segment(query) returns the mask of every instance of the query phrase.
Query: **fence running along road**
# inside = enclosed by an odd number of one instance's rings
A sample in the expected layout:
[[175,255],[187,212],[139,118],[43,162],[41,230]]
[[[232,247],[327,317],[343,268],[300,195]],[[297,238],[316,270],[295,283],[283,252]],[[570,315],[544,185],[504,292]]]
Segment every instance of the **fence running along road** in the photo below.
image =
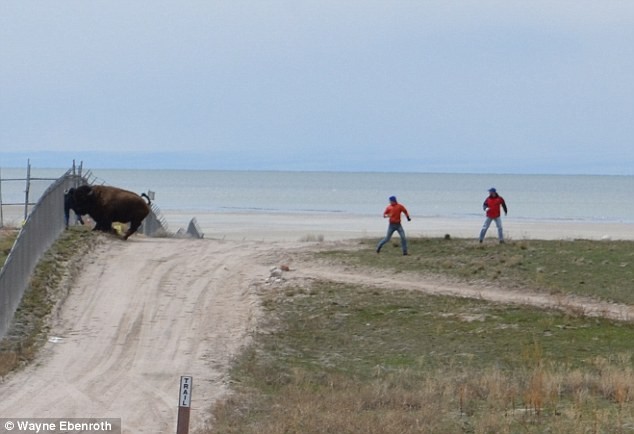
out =
[[[13,246],[0,272],[0,339],[5,336],[10,327],[12,319],[29,284],[31,276],[40,259],[65,229],[64,214],[64,193],[67,189],[81,185],[94,183],[95,179],[91,179],[91,174],[81,175],[81,168],[77,171],[74,162],[73,167],[49,186],[27,215]],[[153,204],[150,213],[144,221],[141,232],[146,235],[151,236],[157,233],[167,234],[167,226],[157,206]],[[26,204],[28,208],[28,194]],[[2,206],[0,199],[0,211]]]

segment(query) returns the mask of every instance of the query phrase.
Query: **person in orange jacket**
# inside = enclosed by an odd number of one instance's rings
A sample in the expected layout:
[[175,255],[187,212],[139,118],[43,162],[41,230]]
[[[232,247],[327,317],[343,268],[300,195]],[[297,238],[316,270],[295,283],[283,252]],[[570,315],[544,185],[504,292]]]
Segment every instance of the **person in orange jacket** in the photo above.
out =
[[501,210],[502,208],[506,217],[507,213],[507,207],[505,201],[497,192],[496,188],[489,188],[489,195],[485,200],[483,204],[483,208],[486,213],[486,218],[480,233],[479,242],[482,243],[485,237],[487,231],[492,221],[496,223],[498,234],[499,243],[504,243],[501,215]]
[[401,214],[405,215],[408,221],[412,221],[407,210],[402,204],[398,203],[395,196],[391,196],[389,199],[390,203],[386,208],[383,214],[383,218],[389,218],[389,224],[386,237],[378,243],[376,250],[378,254],[385,243],[389,242],[394,232],[398,232],[401,239],[401,246],[403,255],[408,255],[407,242],[404,230],[401,223]]

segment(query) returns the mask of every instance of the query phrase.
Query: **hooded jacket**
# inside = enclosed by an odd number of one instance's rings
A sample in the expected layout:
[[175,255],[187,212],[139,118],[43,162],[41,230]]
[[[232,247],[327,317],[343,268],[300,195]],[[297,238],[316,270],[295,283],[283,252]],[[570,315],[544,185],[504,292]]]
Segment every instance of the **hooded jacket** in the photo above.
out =
[[488,196],[485,200],[483,204],[483,208],[486,212],[486,217],[494,219],[501,217],[501,209],[503,209],[506,216],[507,213],[507,207],[504,199],[496,193],[491,194],[493,195]]

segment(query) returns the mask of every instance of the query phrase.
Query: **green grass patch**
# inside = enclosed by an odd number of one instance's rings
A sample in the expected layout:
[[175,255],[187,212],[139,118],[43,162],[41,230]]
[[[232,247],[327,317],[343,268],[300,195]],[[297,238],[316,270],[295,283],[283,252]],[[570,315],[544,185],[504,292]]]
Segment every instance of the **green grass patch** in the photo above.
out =
[[79,264],[83,255],[93,248],[99,238],[92,232],[84,228],[73,228],[64,232],[39,262],[32,276],[29,286],[25,292],[13,319],[11,326],[5,337],[0,342],[0,378],[16,368],[33,360],[38,349],[45,342],[48,324],[47,319],[54,307],[67,293],[73,279],[79,272]]
[[17,237],[19,230],[14,228],[2,228],[0,231],[0,269],[5,262]]
[[460,298],[427,296],[414,291],[384,291],[330,283],[321,283],[313,288],[309,294],[278,299],[290,308],[275,311],[284,329],[279,331],[284,338],[306,344],[287,352],[276,342],[285,363],[315,367],[334,366],[345,372],[354,372],[358,375],[370,374],[374,367],[380,366],[388,370],[407,365],[430,369],[449,365],[467,365],[479,368],[495,364],[512,370],[525,365],[527,351],[538,345],[541,355],[551,360],[575,367],[596,356],[629,352],[634,338],[634,326],[605,320],[567,316],[558,312],[507,306]]
[[417,238],[409,240],[409,256],[402,257],[398,238],[383,248],[381,255],[375,252],[376,242],[369,240],[363,241],[358,251],[332,251],[319,254],[320,259],[343,265],[369,267],[373,269],[384,269],[393,273],[410,272],[432,275],[443,275],[469,282],[485,282],[511,288],[523,288],[555,294],[573,294],[622,303],[634,304],[634,241],[598,241],[584,240],[562,241],[526,240],[508,242],[502,245],[490,243],[480,244],[476,241],[468,239]]
[[[477,300],[427,295],[417,291],[391,291],[319,281],[307,288],[282,286],[262,296],[266,319],[254,337],[254,342],[237,361],[231,373],[234,386],[232,396],[213,408],[214,425],[208,432],[227,433],[285,432],[290,433],[545,433],[622,433],[634,431],[634,324],[620,322],[522,306],[509,306]],[[410,256],[402,257],[398,243],[385,247],[380,255],[375,254],[373,241],[363,241],[357,250],[319,252],[316,259],[348,268],[378,268],[390,273],[402,272],[449,276],[466,282],[495,283],[501,286],[586,295],[628,303],[631,299],[631,261],[634,244],[627,242],[555,241],[524,241],[482,246],[470,240],[411,239]]]

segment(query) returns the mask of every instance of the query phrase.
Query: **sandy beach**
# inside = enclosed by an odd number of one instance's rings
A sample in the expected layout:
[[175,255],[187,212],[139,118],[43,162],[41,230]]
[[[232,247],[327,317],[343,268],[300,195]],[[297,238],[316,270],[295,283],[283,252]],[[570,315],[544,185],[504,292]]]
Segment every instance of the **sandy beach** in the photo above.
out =
[[[176,212],[163,212],[171,232],[175,232],[180,228],[186,228],[190,220],[195,217],[206,238],[236,240],[295,241],[309,239],[322,238],[327,241],[364,238],[379,238],[384,236],[387,226],[387,220],[382,219],[380,215],[375,217],[344,214],[329,214],[307,213],[288,214],[266,213],[201,213],[180,211]],[[634,224],[626,223],[609,223],[566,221],[545,221],[515,220],[509,217],[503,220],[505,236],[508,240],[537,239],[552,240],[559,239],[634,240]],[[412,222],[402,221],[406,234],[411,237],[442,237],[448,234],[452,237],[461,238],[477,238],[484,219],[460,219],[412,216]],[[496,229],[493,223],[486,237],[496,237]]]
[[[371,216],[337,213],[214,212],[195,210],[163,210],[162,214],[168,225],[168,232],[175,233],[180,229],[186,230],[191,219],[195,218],[206,238],[233,240],[278,241],[298,241],[310,239],[320,239],[328,241],[384,237],[388,222],[379,215]],[[590,222],[559,220],[539,220],[517,219],[510,216],[503,219],[505,237],[509,240],[533,239],[556,240],[588,239],[595,240],[634,240],[634,223]],[[418,216],[413,215],[411,222],[403,221],[406,234],[411,237],[443,237],[447,234],[457,238],[477,238],[484,218],[449,218]],[[5,226],[19,226],[23,220],[24,211],[22,207],[12,207],[4,206],[3,211],[3,221]],[[496,237],[496,229],[493,223],[486,237]]]

